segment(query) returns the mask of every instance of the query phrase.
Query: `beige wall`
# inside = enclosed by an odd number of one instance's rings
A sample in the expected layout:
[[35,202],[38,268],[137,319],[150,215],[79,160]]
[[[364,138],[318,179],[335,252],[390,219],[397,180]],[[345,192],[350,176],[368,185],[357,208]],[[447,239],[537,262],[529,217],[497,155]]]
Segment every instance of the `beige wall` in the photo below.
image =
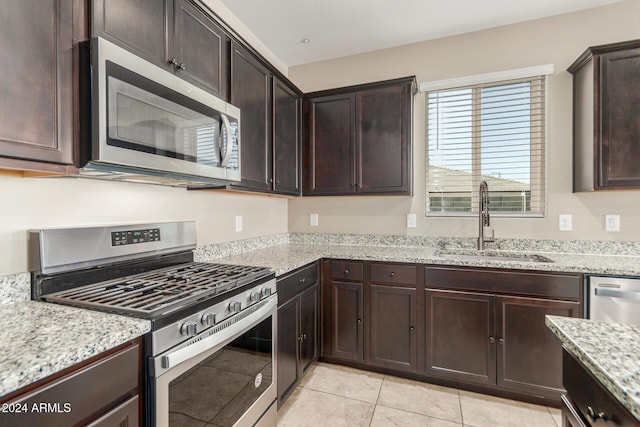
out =
[[[609,240],[640,240],[640,191],[588,194],[572,194],[572,78],[566,69],[588,46],[640,38],[640,0],[628,1],[590,10],[385,50],[290,68],[289,77],[305,92],[416,74],[417,83],[553,63],[557,71],[548,79],[547,128],[547,210],[545,218],[531,219],[493,218],[492,223],[497,237]],[[414,197],[356,197],[300,198],[289,201],[289,232],[330,232],[431,235],[476,236],[477,218],[425,218],[425,119],[424,94],[415,96],[414,123]],[[619,214],[621,218],[621,233],[604,232],[604,214]],[[573,232],[558,232],[558,214],[573,214]],[[406,213],[416,213],[418,218],[417,229],[406,229]],[[313,212],[319,214],[319,227],[309,227],[309,215]]]
[[[287,232],[287,199],[233,193],[205,191],[188,191],[184,189],[143,184],[121,183],[72,178],[24,178],[0,176],[0,198],[2,205],[0,212],[0,276],[27,271],[27,229],[39,228],[164,221],[196,220],[198,246],[214,243]],[[235,232],[235,215],[243,215],[243,232]]]

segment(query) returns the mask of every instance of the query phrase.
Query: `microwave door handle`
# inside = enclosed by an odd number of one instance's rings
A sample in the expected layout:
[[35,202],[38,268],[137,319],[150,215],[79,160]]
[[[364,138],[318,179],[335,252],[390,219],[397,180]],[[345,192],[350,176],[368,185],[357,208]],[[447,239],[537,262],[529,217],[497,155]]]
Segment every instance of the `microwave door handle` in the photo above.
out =
[[640,292],[626,291],[607,289],[595,288],[595,296],[604,296],[629,300],[640,301]]
[[221,132],[220,136],[221,144],[220,142],[221,160],[221,166],[226,166],[232,154],[232,128],[229,119],[224,114],[220,114],[223,124],[226,129],[226,134],[227,136],[226,141],[221,140],[223,139],[224,132]]

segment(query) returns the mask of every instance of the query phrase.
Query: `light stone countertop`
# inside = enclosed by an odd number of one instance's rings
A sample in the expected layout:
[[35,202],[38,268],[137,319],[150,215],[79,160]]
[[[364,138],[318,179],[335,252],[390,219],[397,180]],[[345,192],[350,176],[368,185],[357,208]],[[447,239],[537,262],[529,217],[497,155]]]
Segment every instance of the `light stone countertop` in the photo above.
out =
[[585,273],[592,274],[640,276],[640,256],[566,254],[554,252],[535,252],[553,260],[549,263],[518,260],[501,260],[461,258],[459,259],[437,255],[437,249],[422,246],[418,247],[368,246],[361,245],[286,243],[266,248],[249,251],[240,254],[218,258],[202,256],[198,261],[207,261],[234,264],[270,267],[279,276],[322,258],[329,258],[430,264],[439,265],[468,266],[543,271]]
[[554,316],[546,316],[546,324],[559,338],[566,349],[580,361],[603,385],[636,419],[640,422],[640,326],[610,322]]
[[150,321],[48,303],[32,301],[23,301],[12,304],[0,305],[0,328],[3,332],[0,341],[0,397],[5,395],[133,339],[143,335],[151,330]]

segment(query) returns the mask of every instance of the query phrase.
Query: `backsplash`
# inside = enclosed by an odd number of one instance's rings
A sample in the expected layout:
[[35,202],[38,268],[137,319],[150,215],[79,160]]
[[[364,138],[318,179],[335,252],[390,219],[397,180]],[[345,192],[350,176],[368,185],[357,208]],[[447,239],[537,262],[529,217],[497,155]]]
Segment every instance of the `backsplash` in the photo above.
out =
[[[335,245],[399,247],[422,247],[434,249],[476,249],[476,238],[461,238],[418,236],[384,235],[292,233],[283,233],[274,235],[227,242],[198,247],[193,254],[196,262],[215,262],[216,259],[289,243]],[[640,256],[640,243],[633,242],[542,240],[526,239],[496,239],[496,241],[486,245],[488,250],[535,253],[555,253],[601,255]],[[19,273],[0,277],[0,304],[7,304],[30,299],[30,273]]]

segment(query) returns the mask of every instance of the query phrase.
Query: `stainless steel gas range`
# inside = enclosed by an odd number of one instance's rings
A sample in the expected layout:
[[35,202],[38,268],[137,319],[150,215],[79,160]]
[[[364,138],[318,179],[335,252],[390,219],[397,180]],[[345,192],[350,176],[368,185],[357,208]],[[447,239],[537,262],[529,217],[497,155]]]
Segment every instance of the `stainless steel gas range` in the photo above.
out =
[[152,331],[145,337],[147,424],[154,426],[276,426],[276,317],[277,299],[274,273],[267,268],[193,262],[193,254],[196,244],[195,222],[172,222],[164,223],[36,230],[29,233],[33,299],[148,319],[152,325]]

